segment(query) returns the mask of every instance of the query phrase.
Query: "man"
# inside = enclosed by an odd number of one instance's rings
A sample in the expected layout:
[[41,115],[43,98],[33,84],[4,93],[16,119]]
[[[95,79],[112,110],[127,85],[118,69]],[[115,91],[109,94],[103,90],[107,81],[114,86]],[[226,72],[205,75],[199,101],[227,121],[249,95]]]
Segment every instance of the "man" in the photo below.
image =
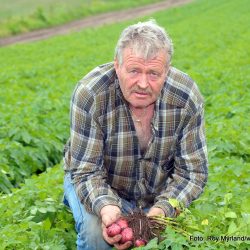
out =
[[163,28],[159,27],[154,20],[129,26],[122,33],[116,47],[114,63],[107,63],[96,68],[86,75],[75,88],[71,103],[71,133],[70,138],[65,148],[65,203],[71,207],[76,224],[76,228],[78,235],[77,243],[78,249],[95,249],[99,250],[110,249],[114,246],[118,249],[128,249],[133,243],[119,244],[121,234],[112,238],[107,236],[106,227],[114,222],[123,213],[127,213],[136,207],[140,207],[146,211],[148,216],[160,215],[175,217],[175,211],[168,201],[169,198],[175,198],[187,206],[201,194],[207,180],[207,156],[204,129],[204,114],[203,99],[196,85],[190,77],[170,65],[173,49],[171,40]]

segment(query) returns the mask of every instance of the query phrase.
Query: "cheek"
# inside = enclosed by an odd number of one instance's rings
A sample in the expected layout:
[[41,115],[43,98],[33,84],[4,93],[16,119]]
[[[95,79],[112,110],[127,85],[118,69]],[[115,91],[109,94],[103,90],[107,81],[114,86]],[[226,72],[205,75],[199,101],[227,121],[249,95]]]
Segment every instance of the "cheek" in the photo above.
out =
[[152,92],[156,95],[158,95],[161,91],[163,85],[158,83],[154,83],[156,84],[152,84],[151,87]]
[[120,78],[120,82],[122,86],[123,89],[127,91],[129,91],[135,84],[133,80],[132,80],[128,77],[124,76],[123,78]]
[[119,81],[120,87],[125,98],[128,98],[130,94],[130,89],[128,80],[124,77],[120,78],[119,77]]

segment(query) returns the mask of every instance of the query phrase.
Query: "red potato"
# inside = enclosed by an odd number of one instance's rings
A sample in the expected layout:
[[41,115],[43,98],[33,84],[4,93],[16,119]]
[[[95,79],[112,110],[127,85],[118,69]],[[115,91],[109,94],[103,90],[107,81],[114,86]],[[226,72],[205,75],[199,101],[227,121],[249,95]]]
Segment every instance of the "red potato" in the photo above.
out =
[[147,243],[147,241],[142,239],[137,239],[135,242],[135,246],[137,247],[141,246],[145,246]]
[[124,219],[118,219],[118,221],[116,221],[116,225],[117,224],[122,228],[120,229],[124,229],[128,227],[128,222]]
[[120,234],[122,229],[121,228],[118,224],[114,223],[110,225],[107,229],[107,233],[109,237],[113,237],[119,234]]
[[122,237],[119,243],[123,244],[127,242],[128,241],[132,241],[133,239],[133,233],[132,228],[126,227],[128,228],[123,229],[121,233]]

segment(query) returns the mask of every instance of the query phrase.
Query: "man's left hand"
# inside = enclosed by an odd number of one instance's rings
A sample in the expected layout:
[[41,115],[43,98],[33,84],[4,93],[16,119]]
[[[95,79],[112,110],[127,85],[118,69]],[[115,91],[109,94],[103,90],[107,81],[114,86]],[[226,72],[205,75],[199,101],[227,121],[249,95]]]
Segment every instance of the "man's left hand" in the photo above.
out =
[[156,207],[152,207],[147,214],[147,216],[150,216],[148,217],[153,216],[165,216],[165,211],[164,213],[163,209]]

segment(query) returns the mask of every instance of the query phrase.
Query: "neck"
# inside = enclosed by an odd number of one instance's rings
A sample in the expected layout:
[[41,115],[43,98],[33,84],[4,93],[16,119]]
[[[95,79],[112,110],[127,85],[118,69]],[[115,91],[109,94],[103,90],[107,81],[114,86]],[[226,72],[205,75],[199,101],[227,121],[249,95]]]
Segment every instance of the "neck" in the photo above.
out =
[[145,107],[135,107],[131,105],[129,105],[129,107],[131,111],[132,115],[134,119],[134,121],[139,122],[140,122],[150,117],[150,119],[152,118],[154,110],[154,103],[150,105]]

